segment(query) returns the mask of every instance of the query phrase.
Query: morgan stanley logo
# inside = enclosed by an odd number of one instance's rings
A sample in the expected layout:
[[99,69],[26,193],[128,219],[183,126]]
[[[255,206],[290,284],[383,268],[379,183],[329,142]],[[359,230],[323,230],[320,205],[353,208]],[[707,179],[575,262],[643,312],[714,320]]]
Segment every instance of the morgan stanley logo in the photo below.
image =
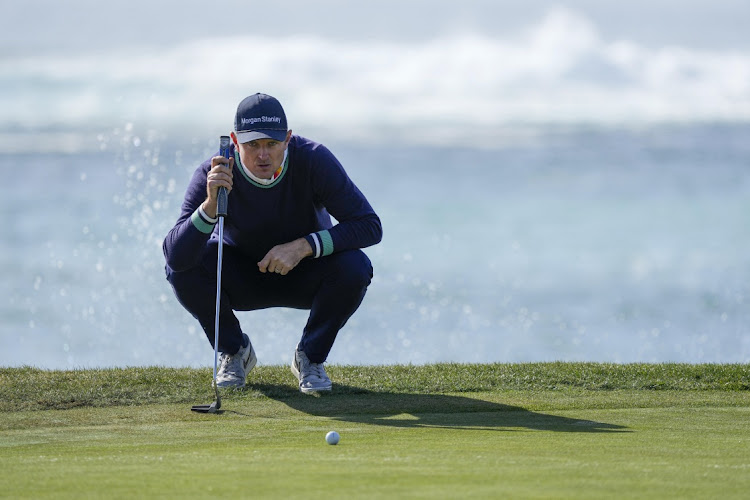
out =
[[281,118],[277,116],[272,117],[266,116],[260,116],[262,117],[242,118],[241,121],[241,125],[254,125],[257,123],[271,123],[280,124]]

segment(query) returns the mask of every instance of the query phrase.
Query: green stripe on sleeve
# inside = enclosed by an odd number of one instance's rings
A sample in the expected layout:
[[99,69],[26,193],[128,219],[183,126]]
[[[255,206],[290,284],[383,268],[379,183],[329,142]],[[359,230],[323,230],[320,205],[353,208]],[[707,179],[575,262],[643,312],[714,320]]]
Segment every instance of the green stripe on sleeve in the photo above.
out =
[[326,256],[332,254],[334,250],[333,242],[330,234],[328,230],[318,231],[322,244],[323,248],[321,256]]
[[191,217],[191,221],[196,228],[201,232],[206,234],[210,234],[214,228],[214,224],[210,224],[200,217],[199,210],[200,209],[196,209],[193,213]]

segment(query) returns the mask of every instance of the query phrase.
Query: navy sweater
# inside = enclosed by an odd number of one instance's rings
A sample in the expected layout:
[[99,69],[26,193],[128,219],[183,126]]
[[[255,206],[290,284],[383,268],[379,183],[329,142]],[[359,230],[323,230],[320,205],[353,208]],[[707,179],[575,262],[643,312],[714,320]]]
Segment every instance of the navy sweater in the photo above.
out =
[[[231,152],[235,157],[233,188],[228,198],[228,207],[224,230],[224,244],[234,247],[254,262],[260,261],[273,246],[305,237],[313,249],[314,257],[321,257],[338,251],[367,247],[377,243],[383,238],[380,220],[365,197],[350,179],[341,164],[325,146],[299,136],[293,135],[288,146],[288,154],[284,169],[277,179],[269,185],[258,184],[246,174],[232,145]],[[215,225],[200,215],[198,208],[206,198],[206,176],[212,165],[209,158],[197,168],[187,189],[178,220],[163,242],[163,249],[168,267],[175,271],[187,270],[200,263],[208,240],[218,238]],[[339,222],[333,227],[330,215]]]

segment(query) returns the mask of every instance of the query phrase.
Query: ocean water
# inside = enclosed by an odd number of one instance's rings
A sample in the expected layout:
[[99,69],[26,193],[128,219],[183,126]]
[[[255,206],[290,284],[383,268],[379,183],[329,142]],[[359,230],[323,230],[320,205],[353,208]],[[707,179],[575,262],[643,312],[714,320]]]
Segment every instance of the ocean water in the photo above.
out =
[[[151,16],[114,1],[108,10],[79,1],[67,6],[37,0],[42,15],[34,26],[18,28],[24,12],[10,5],[0,40],[0,199],[5,226],[0,246],[0,366],[33,365],[48,368],[149,365],[202,366],[210,364],[213,352],[196,322],[179,306],[164,278],[161,241],[176,219],[184,190],[195,166],[216,151],[218,136],[229,131],[237,101],[260,90],[281,98],[294,131],[329,145],[383,219],[384,242],[367,250],[376,274],[364,303],[340,335],[328,361],[338,363],[515,362],[540,360],[750,362],[750,46],[736,20],[750,8],[733,1],[712,3],[711,15],[701,2],[683,4],[670,26],[655,19],[670,12],[670,2],[649,2],[655,15],[643,21],[633,10],[583,1],[563,5],[469,2],[461,15],[425,14],[423,2],[408,2],[390,25],[369,7],[334,9],[333,2],[323,2],[319,12],[309,12],[298,2],[284,29],[266,26],[199,35],[204,6],[189,1],[173,23],[159,23],[174,2],[151,3]],[[307,313],[280,309],[239,314],[244,328],[251,335],[261,364],[286,363],[300,334]],[[54,21],[68,17],[67,29]]]

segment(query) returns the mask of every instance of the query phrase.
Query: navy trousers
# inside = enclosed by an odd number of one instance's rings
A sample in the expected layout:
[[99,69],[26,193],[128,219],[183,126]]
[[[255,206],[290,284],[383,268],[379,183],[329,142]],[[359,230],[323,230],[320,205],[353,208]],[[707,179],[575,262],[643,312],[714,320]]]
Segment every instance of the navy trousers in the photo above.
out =
[[[340,330],[360,305],[373,276],[372,263],[361,250],[347,250],[316,259],[307,258],[285,276],[274,273],[261,273],[255,260],[244,256],[232,247],[223,245],[221,302],[219,320],[219,350],[231,354],[237,353],[243,342],[243,333],[234,311],[248,311],[276,307],[283,307],[311,310],[299,346],[313,363],[321,363],[325,361]],[[217,244],[211,242],[200,265],[186,271],[176,272],[167,267],[167,277],[179,301],[199,322],[213,348],[216,290]]]

